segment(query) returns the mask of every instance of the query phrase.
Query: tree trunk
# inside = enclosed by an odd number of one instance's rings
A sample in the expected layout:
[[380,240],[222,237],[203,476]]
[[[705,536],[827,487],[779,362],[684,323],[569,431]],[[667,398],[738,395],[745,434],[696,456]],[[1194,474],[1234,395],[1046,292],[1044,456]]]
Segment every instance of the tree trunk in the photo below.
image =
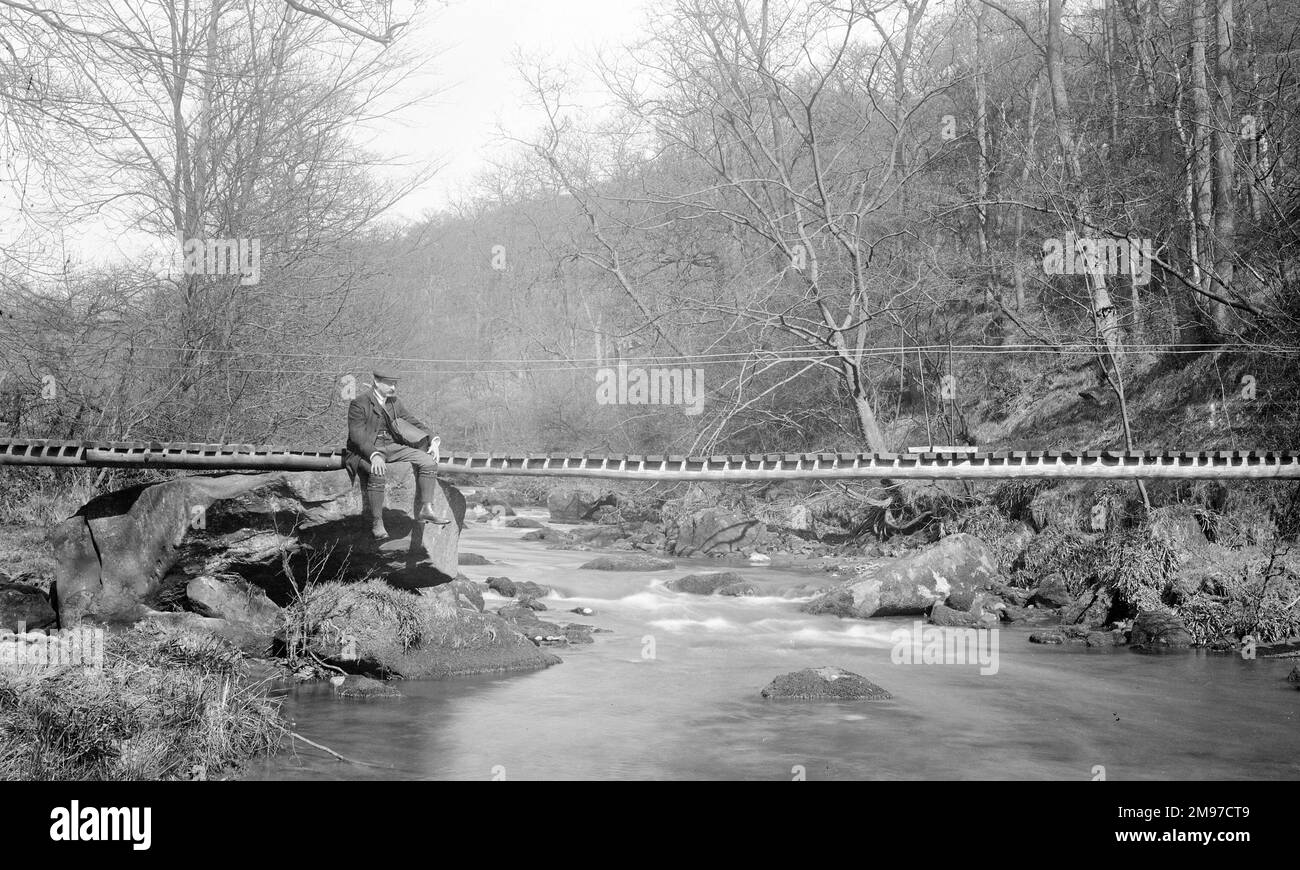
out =
[[[1229,297],[1234,283],[1235,235],[1235,193],[1234,188],[1235,148],[1239,133],[1239,124],[1233,114],[1234,96],[1234,58],[1232,42],[1234,36],[1232,0],[1216,0],[1216,75],[1217,91],[1215,135],[1215,276],[1220,296]],[[1217,304],[1215,311],[1215,329],[1221,336],[1231,329],[1228,305]]]
[[[1211,109],[1208,91],[1206,43],[1207,35],[1206,0],[1192,0],[1191,26],[1192,32],[1190,65],[1193,112],[1192,128],[1193,146],[1193,177],[1195,228],[1199,243],[1192,266],[1194,278],[1198,278],[1203,291],[1210,292],[1213,281],[1208,263],[1212,262],[1210,229],[1213,218],[1212,160],[1209,141],[1211,126]],[[1202,325],[1211,333],[1217,330],[1216,324],[1222,320],[1221,304],[1210,300],[1206,318]]]

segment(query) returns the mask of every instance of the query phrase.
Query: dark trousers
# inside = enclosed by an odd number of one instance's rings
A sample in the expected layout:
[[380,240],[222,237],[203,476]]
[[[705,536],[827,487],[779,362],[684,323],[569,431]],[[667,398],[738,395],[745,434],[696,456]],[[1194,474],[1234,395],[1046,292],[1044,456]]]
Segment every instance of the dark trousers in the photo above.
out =
[[[381,451],[387,466],[402,462],[410,462],[416,479],[416,511],[422,505],[432,501],[437,485],[436,464],[432,455],[419,450],[391,442],[376,443],[376,450]],[[387,475],[380,476],[370,473],[366,467],[361,470],[362,485],[372,492],[383,493],[386,488]]]

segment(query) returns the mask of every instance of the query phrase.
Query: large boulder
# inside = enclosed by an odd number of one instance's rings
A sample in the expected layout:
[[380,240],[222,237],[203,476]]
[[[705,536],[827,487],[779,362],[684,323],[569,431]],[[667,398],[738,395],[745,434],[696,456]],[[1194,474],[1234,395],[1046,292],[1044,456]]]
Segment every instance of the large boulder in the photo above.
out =
[[1054,573],[1048,575],[1041,580],[1030,598],[1028,602],[1040,607],[1058,608],[1067,607],[1075,601],[1075,597],[1071,592],[1066,578],[1060,574]]
[[760,694],[765,698],[811,700],[884,700],[892,697],[889,692],[857,674],[837,667],[806,668],[776,677]]
[[668,531],[668,553],[680,556],[688,556],[741,551],[752,547],[766,530],[765,525],[758,520],[714,509],[705,509],[679,519]]
[[1061,624],[1097,627],[1106,624],[1113,602],[1111,591],[1101,586],[1086,591],[1060,610]]
[[983,588],[985,584],[1001,582],[992,554],[982,541],[968,534],[957,534],[945,538],[922,551],[897,558],[880,560],[865,566],[862,577],[844,583],[808,602],[802,609],[811,613],[829,613],[840,616],[863,618],[879,616],[920,615],[955,593],[960,595]]
[[395,589],[379,580],[348,584],[328,583],[315,587],[290,609],[290,619],[297,629],[289,644],[352,672],[394,674],[409,678],[440,678],[470,674],[532,670],[558,663],[560,659],[544,651],[496,614],[482,613],[458,605],[456,589],[451,583],[417,593]]
[[[438,525],[413,522],[408,510],[385,510],[385,517],[392,539],[377,549],[371,540],[359,489],[343,470],[326,472],[279,472],[185,477],[115,492],[96,498],[50,533],[57,567],[53,594],[62,625],[75,625],[84,618],[102,622],[134,622],[154,610],[166,610],[185,600],[189,581],[198,576],[242,578],[264,590],[281,607],[291,601],[300,585],[326,577],[382,576],[409,588],[435,585],[455,579],[457,546],[464,515],[464,498],[446,483],[432,494],[435,511],[454,522]],[[400,482],[389,483],[394,499]]]
[[1191,646],[1195,640],[1187,628],[1177,615],[1171,611],[1161,610],[1142,610],[1135,618],[1130,636],[1131,645],[1147,648],[1163,647],[1174,648],[1183,648]]
[[0,627],[16,633],[36,629],[43,629],[56,625],[57,616],[45,593],[37,587],[19,583],[0,583]]
[[[259,653],[269,653],[275,634],[283,627],[283,610],[268,598],[264,591],[239,577],[219,579],[205,574],[191,579],[185,588],[191,611],[205,617],[221,619],[263,639]],[[247,640],[242,646],[249,647]]]
[[746,582],[743,576],[735,572],[709,572],[688,575],[668,581],[664,587],[673,591],[701,595],[710,595],[718,593],[724,588],[737,584],[742,584]]
[[592,520],[598,508],[607,505],[617,505],[617,498],[612,494],[604,494],[584,488],[557,488],[548,493],[547,506],[550,513],[550,519],[554,522],[577,523]]

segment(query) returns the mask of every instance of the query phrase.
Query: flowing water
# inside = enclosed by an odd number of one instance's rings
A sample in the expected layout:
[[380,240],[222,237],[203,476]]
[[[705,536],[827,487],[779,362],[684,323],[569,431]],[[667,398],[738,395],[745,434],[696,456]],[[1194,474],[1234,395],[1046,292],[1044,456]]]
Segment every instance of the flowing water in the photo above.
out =
[[[732,569],[709,560],[678,560],[676,570],[664,572],[576,571],[594,553],[556,550],[518,540],[524,531],[470,523],[460,548],[488,556],[493,565],[461,568],[473,580],[503,575],[553,586],[543,619],[584,622],[607,630],[590,645],[557,649],[563,664],[532,673],[396,683],[404,698],[359,701],[334,698],[329,684],[289,688],[284,710],[301,734],[374,767],[345,764],[295,741],[295,749],[250,767],[249,777],[280,779],[951,779],[1093,779],[1135,779],[1300,779],[1300,692],[1284,680],[1294,661],[1191,652],[1163,654],[1028,644],[1028,628],[1000,630],[996,673],[982,674],[978,664],[894,664],[892,632],[913,626],[912,618],[854,621],[799,613],[799,600],[768,594],[744,599],[667,592],[664,581],[694,571]],[[827,664],[861,674],[894,694],[892,700],[868,702],[768,701],[758,693],[778,674]],[[736,569],[766,592],[830,579],[759,567]],[[596,610],[592,617],[564,612],[581,605]]]

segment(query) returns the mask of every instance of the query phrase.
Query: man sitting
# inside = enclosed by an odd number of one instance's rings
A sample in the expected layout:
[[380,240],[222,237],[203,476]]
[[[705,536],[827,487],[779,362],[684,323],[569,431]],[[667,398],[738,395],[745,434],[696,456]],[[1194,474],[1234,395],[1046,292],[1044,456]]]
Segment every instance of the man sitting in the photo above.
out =
[[[382,515],[386,494],[386,470],[389,463],[410,462],[416,478],[415,517],[417,521],[445,525],[451,520],[438,518],[432,503],[433,494],[438,484],[436,473],[439,461],[439,440],[427,436],[429,427],[409,412],[396,396],[398,376],[394,371],[382,369],[374,371],[372,389],[352,400],[348,410],[348,437],[345,463],[351,474],[360,476],[366,499],[366,510],[372,522],[372,535],[377,543],[389,538]],[[428,440],[427,451],[403,442],[398,433],[398,420],[419,428],[424,437],[417,443],[420,447]]]

